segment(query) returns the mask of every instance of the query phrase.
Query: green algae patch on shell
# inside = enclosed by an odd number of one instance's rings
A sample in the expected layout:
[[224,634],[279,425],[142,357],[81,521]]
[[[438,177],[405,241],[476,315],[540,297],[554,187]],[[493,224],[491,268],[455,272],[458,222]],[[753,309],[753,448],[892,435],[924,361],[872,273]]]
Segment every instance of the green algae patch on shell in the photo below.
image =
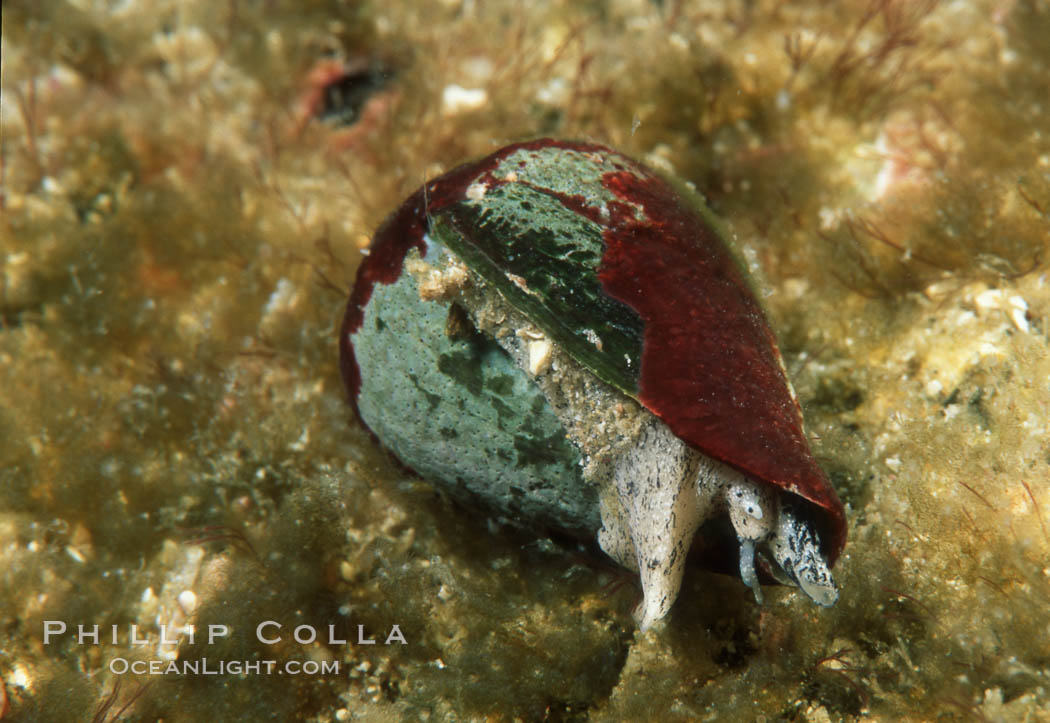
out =
[[[523,171],[515,183],[497,181],[490,187],[480,182],[467,190],[477,196],[436,215],[432,226],[434,238],[455,252],[470,267],[491,284],[515,307],[544,329],[573,356],[607,382],[633,396],[637,394],[637,379],[642,350],[642,321],[632,309],[604,292],[598,273],[605,247],[601,226],[582,215],[568,213],[559,197],[531,185]],[[485,230],[483,236],[468,231],[473,227]],[[498,238],[501,243],[485,245],[482,241]]]
[[598,526],[596,491],[582,482],[579,455],[535,384],[494,342],[468,329],[464,334],[448,333],[451,303],[420,303],[418,281],[408,273],[392,284],[377,286],[361,327],[352,335],[355,357],[363,367],[385,371],[364,377],[357,403],[359,413],[373,432],[424,478],[441,482],[456,497],[502,511],[522,522],[592,533]]

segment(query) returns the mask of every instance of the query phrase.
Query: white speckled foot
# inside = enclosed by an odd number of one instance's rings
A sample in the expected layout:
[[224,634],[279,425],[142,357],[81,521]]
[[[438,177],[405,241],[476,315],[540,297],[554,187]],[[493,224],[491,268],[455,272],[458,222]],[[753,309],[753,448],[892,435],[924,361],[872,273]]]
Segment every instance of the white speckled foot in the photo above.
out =
[[[655,419],[643,432],[634,448],[620,458],[613,472],[619,500],[641,579],[644,599],[634,614],[640,628],[644,631],[667,614],[679,591],[688,550],[701,519],[698,501],[692,481],[695,475],[696,455],[661,423]],[[606,540],[610,547],[616,547],[612,540]]]
[[599,529],[597,537],[600,548],[615,561],[627,569],[638,572],[638,565],[628,521],[618,498],[618,492],[613,491],[614,500],[603,496],[600,500],[600,514],[603,526]]

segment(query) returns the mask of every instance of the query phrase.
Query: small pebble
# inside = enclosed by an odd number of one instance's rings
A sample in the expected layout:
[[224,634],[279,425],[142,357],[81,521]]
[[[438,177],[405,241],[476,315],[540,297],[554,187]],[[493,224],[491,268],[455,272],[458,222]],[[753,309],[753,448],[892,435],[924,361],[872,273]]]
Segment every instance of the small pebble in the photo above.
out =
[[184,613],[188,616],[192,615],[197,606],[197,597],[193,591],[189,590],[185,590],[178,595],[177,601]]

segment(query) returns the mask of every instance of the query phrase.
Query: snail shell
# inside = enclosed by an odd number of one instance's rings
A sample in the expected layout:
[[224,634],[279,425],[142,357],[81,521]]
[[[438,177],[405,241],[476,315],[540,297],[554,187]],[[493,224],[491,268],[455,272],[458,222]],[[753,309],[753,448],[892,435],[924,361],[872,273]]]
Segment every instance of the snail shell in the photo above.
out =
[[640,573],[644,598],[635,614],[643,629],[666,615],[678,593],[687,556],[699,557],[716,569],[735,569],[761,602],[760,579],[797,585],[817,603],[831,606],[839,595],[830,571],[846,540],[844,508],[808,448],[799,406],[768,323],[713,217],[698,198],[616,151],[594,144],[542,139],[510,146],[444,174],[415,192],[378,230],[357,275],[340,334],[341,365],[351,402],[362,421],[403,463],[466,503],[483,506],[518,524],[559,530],[595,540],[614,560]]

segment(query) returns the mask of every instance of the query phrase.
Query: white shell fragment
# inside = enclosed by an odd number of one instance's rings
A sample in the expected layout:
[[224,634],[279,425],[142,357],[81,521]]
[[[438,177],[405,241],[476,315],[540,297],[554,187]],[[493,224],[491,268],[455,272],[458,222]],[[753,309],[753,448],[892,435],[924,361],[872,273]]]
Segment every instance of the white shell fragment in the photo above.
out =
[[543,373],[549,368],[552,356],[553,346],[549,339],[544,338],[542,339],[528,341],[529,369],[529,373],[533,376]]

